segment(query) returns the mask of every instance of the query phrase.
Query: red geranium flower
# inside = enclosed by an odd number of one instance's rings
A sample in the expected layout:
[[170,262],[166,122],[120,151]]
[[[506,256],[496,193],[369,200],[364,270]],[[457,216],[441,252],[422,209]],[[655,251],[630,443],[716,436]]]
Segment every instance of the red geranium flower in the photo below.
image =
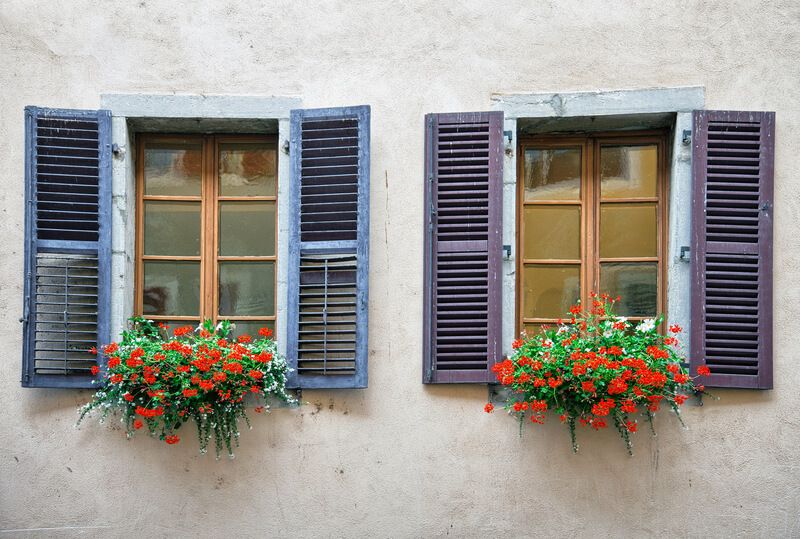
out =
[[491,403],[487,403],[484,407],[484,411],[487,413],[492,413],[494,409],[494,405]]
[[166,443],[171,445],[179,443],[180,439],[179,436],[175,435],[169,435],[164,438],[164,439]]

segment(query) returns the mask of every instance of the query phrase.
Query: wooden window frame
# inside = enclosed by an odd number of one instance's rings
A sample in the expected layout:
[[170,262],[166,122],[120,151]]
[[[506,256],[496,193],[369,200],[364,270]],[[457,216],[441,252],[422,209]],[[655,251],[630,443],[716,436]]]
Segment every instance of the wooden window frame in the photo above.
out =
[[[521,334],[525,324],[555,324],[558,318],[527,318],[523,316],[523,272],[526,264],[537,263],[547,264],[580,265],[580,299],[583,305],[590,301],[590,292],[599,291],[600,279],[600,264],[604,262],[657,262],[657,314],[667,314],[667,271],[669,192],[669,165],[671,149],[668,143],[668,133],[663,130],[628,132],[607,132],[576,135],[572,134],[552,134],[521,137],[518,144],[516,206],[516,250],[518,254],[516,263],[515,334]],[[657,257],[602,258],[599,254],[599,215],[601,202],[608,203],[655,202],[657,206]],[[524,207],[536,205],[570,205],[581,207],[580,240],[580,260],[524,259]],[[653,145],[657,146],[657,172],[656,197],[618,198],[600,201],[600,150],[602,146],[621,145]],[[581,188],[580,201],[564,200],[541,200],[525,202],[524,181],[525,151],[529,149],[577,148],[581,148]],[[631,316],[629,320],[642,320],[651,317]]]
[[[136,186],[135,262],[134,309],[135,314],[156,321],[184,321],[192,323],[210,319],[216,324],[219,320],[242,321],[263,321],[275,326],[277,318],[277,268],[279,211],[277,197],[279,190],[278,159],[275,160],[275,195],[265,196],[232,196],[219,194],[219,149],[223,143],[263,143],[277,151],[277,135],[254,135],[138,134],[136,140]],[[143,314],[144,266],[145,260],[188,261],[200,261],[200,316]],[[144,201],[201,202],[201,220],[200,255],[184,256],[144,255]],[[240,201],[273,202],[275,206],[275,254],[270,256],[233,256],[219,255],[219,202]],[[201,191],[200,196],[144,195],[144,151],[146,144],[151,142],[197,142],[201,144]],[[274,264],[273,296],[275,305],[271,316],[238,315],[219,316],[219,263],[227,261],[268,261]]]

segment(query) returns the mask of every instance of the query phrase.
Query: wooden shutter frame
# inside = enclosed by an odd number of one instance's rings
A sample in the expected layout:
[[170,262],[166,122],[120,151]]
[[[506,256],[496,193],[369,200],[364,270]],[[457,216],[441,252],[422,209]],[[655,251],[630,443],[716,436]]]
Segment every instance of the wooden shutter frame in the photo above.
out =
[[759,297],[758,310],[758,332],[759,338],[757,375],[743,375],[714,373],[713,366],[711,376],[699,379],[708,387],[771,389],[773,384],[773,345],[772,341],[773,299],[773,255],[774,148],[775,112],[752,112],[696,110],[693,115],[693,183],[692,272],[693,279],[692,300],[692,324],[691,335],[692,347],[690,360],[691,374],[696,376],[698,367],[706,365],[705,326],[706,313],[705,294],[706,283],[705,264],[710,249],[706,237],[706,208],[708,141],[708,125],[710,121],[721,122],[760,124],[759,173],[759,208],[758,241],[755,248],[748,249],[742,244],[720,244],[721,249],[711,248],[721,254],[744,254],[757,256],[759,265],[758,274]]
[[[290,220],[287,288],[288,292],[287,313],[287,359],[293,371],[288,375],[287,388],[311,389],[366,388],[368,383],[368,315],[369,253],[369,232],[370,212],[369,195],[370,153],[370,105],[359,106],[315,109],[295,109],[290,112],[290,159],[291,165],[290,206],[295,213]],[[302,121],[314,118],[325,119],[356,118],[359,122],[357,229],[357,240],[301,242],[300,227],[302,128]],[[354,250],[357,258],[356,285],[356,331],[355,374],[345,376],[323,375],[298,375],[299,283],[300,254],[321,254],[352,253]]]
[[[111,282],[111,211],[112,203],[111,150],[111,113],[107,110],[86,110],[46,108],[27,106],[25,110],[25,223],[23,325],[22,386],[34,388],[87,388],[98,387],[95,381],[100,379],[106,370],[106,362],[103,354],[98,354],[97,361],[100,371],[99,376],[85,375],[49,375],[36,373],[34,356],[36,331],[36,258],[39,253],[96,254],[98,259],[97,346],[110,342]],[[38,239],[36,212],[37,196],[37,166],[36,131],[39,119],[44,117],[71,119],[89,119],[98,121],[98,240],[94,242]]]
[[[502,217],[503,195],[503,130],[504,114],[500,111],[487,112],[455,113],[428,113],[425,118],[425,194],[424,198],[425,226],[424,237],[423,334],[423,383],[431,384],[444,383],[493,383],[495,379],[492,368],[502,357]],[[488,254],[488,305],[487,309],[488,353],[486,370],[442,370],[436,368],[435,349],[435,335],[432,329],[436,320],[435,305],[435,286],[434,265],[437,249],[436,236],[435,204],[438,172],[436,135],[440,121],[464,123],[489,121],[488,221],[489,225],[487,248]]]

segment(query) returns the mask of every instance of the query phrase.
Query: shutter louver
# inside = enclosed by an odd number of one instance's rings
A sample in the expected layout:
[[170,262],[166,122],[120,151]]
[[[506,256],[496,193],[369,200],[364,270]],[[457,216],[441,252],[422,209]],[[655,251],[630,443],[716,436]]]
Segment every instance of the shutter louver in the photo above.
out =
[[289,260],[287,356],[295,371],[290,374],[288,386],[298,388],[363,388],[367,386],[369,202],[369,133],[370,111],[368,106],[342,108],[295,110],[291,112],[292,205],[298,210],[292,220]]
[[488,383],[494,380],[491,368],[501,357],[501,325],[502,183],[502,136],[503,114],[499,112],[431,114],[426,117],[426,212],[424,346],[423,382],[428,383]]
[[699,366],[707,365],[712,373],[704,385],[715,387],[768,389],[772,387],[772,236],[774,145],[774,112],[694,111],[693,177],[694,187],[693,263],[692,338],[691,368],[694,375]]
[[111,172],[110,113],[106,111],[59,110],[26,107],[26,219],[24,327],[22,385],[26,387],[61,387],[90,388],[95,377],[89,372],[94,365],[104,368],[98,357],[89,353],[88,348],[108,341],[110,337],[109,321],[111,236],[110,223],[111,199]]

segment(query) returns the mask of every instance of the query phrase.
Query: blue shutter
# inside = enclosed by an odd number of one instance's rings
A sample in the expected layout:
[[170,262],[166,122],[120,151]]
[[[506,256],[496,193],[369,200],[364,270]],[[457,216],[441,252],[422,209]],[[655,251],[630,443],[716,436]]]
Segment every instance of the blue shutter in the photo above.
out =
[[287,328],[287,357],[294,371],[290,374],[288,388],[367,388],[368,328],[370,114],[369,105],[343,108],[291,110],[291,201],[293,212],[290,228]]
[[110,340],[111,210],[111,136],[109,111],[62,110],[27,107],[25,111],[26,129],[25,212],[25,270],[23,332],[22,385],[28,387],[90,388],[96,377],[89,372],[94,365],[105,366],[87,349]]

